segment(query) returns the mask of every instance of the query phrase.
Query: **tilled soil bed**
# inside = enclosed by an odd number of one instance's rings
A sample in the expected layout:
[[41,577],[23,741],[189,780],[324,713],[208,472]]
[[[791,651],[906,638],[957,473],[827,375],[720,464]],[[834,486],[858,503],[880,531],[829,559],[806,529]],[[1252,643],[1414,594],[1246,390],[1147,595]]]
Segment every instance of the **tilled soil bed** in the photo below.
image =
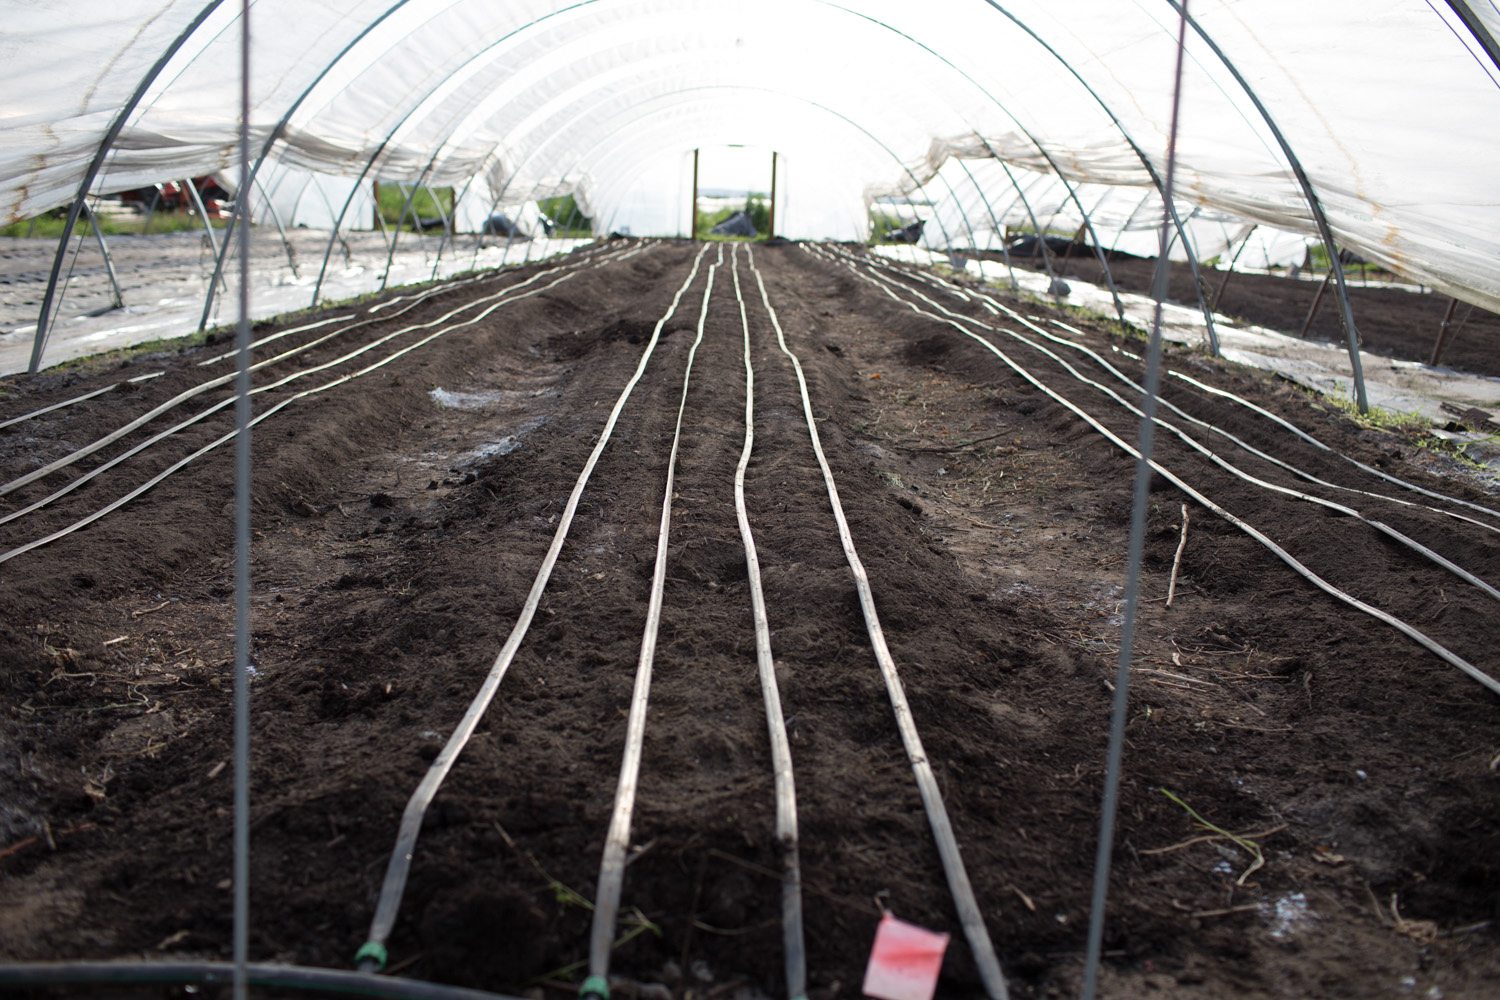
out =
[[[939,996],[983,995],[869,640],[789,361],[758,293],[756,269],[806,375],[817,427],[894,657],[1013,996],[1073,995],[1081,967],[1122,596],[1133,459],[949,321],[958,315],[1037,337],[982,303],[837,249],[766,245],[753,254],[710,248],[648,356],[588,484],[535,618],[493,703],[427,815],[389,953],[400,975],[559,998],[579,983],[648,604],[673,430],[711,269],[714,283],[685,398],[658,644],[613,971],[617,995],[722,997],[784,994],[772,767],[733,482],[745,430],[745,346],[733,278],[743,287],[754,376],[755,448],[745,479],[796,779],[811,997],[856,997],[881,911],[951,934]],[[622,242],[432,293],[332,312],[370,322],[257,371],[258,387],[325,363],[326,369],[256,395],[257,412],[411,346],[387,364],[272,412],[254,431],[252,952],[255,958],[347,968],[366,935],[402,810],[514,626],[581,470],[700,247]],[[1489,997],[1500,980],[1500,698],[1391,627],[1321,592],[1242,531],[1158,477],[1153,486],[1106,954],[1108,996]],[[0,565],[0,958],[5,959],[227,957],[230,931],[231,445],[225,443],[96,522]],[[1500,517],[1395,486],[1339,457],[1486,508],[1498,500],[1443,456],[1350,422],[1283,384],[1184,351],[1168,366],[1281,415],[1333,448],[1324,452],[1237,403],[1168,377],[1165,399],[1323,482],[1314,484],[1174,414],[1163,415],[1259,480],[1353,507],[1488,581],[1500,581]],[[1239,479],[1163,430],[1158,461],[1324,578],[1493,674],[1500,633],[1493,597],[1357,519]],[[6,379],[0,421],[148,372],[166,373],[0,429],[0,474],[7,482],[80,449],[229,367],[199,364],[222,345],[103,370]],[[227,406],[0,529],[0,554],[68,527],[227,432]],[[1085,355],[967,326],[1124,441],[1135,441],[1136,417],[1063,366],[1130,394]],[[58,472],[4,495],[4,513],[25,509],[112,457],[228,396],[211,389]],[[1139,378],[1138,343],[1095,330],[1066,335],[1028,302],[1021,316]],[[332,324],[274,340],[260,358],[343,328]],[[492,312],[457,308],[514,287]],[[1186,512],[1174,604],[1164,604]]]
[[[1379,280],[1365,280],[1351,272],[1347,280],[1351,306],[1363,348],[1379,356],[1428,363],[1451,300],[1445,295],[1383,285]],[[1225,272],[1211,269],[1203,271],[1210,296],[1224,286],[1215,310],[1238,320],[1294,335],[1301,330],[1317,298],[1322,275],[1315,280],[1289,278],[1279,274],[1237,272],[1226,279]],[[1459,302],[1452,316],[1450,338],[1441,358],[1442,365],[1461,371],[1500,377],[1500,315]],[[1120,290],[1151,295],[1156,261],[1119,254],[1110,258],[1110,272]],[[1341,345],[1346,343],[1335,289],[1331,284],[1324,292],[1307,334],[1308,339]],[[1175,262],[1170,269],[1168,300],[1192,308],[1199,307],[1190,266]],[[1091,252],[1075,249],[1068,260],[1055,262],[1062,272],[1104,285],[1103,272]],[[1040,259],[1016,257],[1013,263],[1041,270]],[[998,260],[999,253],[985,255]]]

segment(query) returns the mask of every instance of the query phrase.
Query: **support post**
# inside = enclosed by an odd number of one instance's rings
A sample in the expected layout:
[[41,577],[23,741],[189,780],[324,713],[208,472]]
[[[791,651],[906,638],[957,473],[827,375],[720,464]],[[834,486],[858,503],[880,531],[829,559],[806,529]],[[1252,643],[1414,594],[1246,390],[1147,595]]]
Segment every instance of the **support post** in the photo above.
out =
[[85,210],[104,261],[107,275],[113,291],[113,302],[115,308],[124,308],[123,297],[112,260],[96,215],[92,208],[85,206]]
[[777,175],[778,156],[777,152],[773,150],[771,161],[771,176],[770,201],[768,215],[768,227],[767,238],[774,238],[776,233],[775,221],[776,217]]
[[71,205],[53,262],[40,310],[28,372],[38,372],[50,325],[52,306],[62,265],[77,220],[109,149],[149,88],[184,43],[224,0],[210,0],[162,53],[138,84],[136,90],[119,110],[95,151]]
[[[206,211],[204,203],[193,179],[189,177],[183,183],[190,195],[191,200],[203,223],[210,247],[217,259],[219,251],[218,241]],[[248,203],[248,197],[239,199],[241,204],[236,207],[237,214],[243,210],[242,205]]]
[[1450,299],[1440,326],[1440,329],[1431,354],[1429,365],[1435,366],[1440,363],[1442,355],[1446,349],[1451,339],[1450,332],[1452,320],[1458,303],[1456,297]]
[[1298,334],[1299,338],[1305,338],[1308,333],[1320,307],[1322,299],[1335,272],[1331,268],[1319,286],[1307,315]]
[[1219,302],[1233,274],[1239,258],[1247,247],[1251,237],[1258,227],[1257,225],[1252,225],[1231,260],[1225,276],[1221,281],[1210,301],[1209,306],[1210,310],[1216,310]]
[[699,178],[699,149],[695,148],[693,152],[693,165],[692,198],[690,217],[690,225],[689,240],[696,240],[697,236],[698,202]]

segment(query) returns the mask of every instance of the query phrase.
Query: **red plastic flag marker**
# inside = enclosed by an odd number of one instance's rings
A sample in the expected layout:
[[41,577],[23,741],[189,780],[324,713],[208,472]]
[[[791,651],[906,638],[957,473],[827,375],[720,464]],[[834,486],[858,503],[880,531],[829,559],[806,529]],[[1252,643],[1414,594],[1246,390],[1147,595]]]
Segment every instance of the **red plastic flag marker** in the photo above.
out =
[[886,913],[878,927],[863,986],[865,995],[882,1000],[932,1000],[945,951],[950,939],[948,934],[934,932],[902,921]]

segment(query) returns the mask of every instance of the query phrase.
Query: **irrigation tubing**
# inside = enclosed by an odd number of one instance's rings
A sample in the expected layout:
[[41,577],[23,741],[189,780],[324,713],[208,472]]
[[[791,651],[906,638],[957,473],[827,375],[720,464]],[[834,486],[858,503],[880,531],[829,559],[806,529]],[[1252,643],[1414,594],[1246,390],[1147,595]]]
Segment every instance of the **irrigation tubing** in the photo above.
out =
[[101,388],[67,399],[0,421],[0,431],[57,410],[87,401],[114,390],[127,383],[140,383],[160,377],[166,372],[154,372],[107,385]]
[[[920,271],[911,271],[843,253],[845,258],[905,277],[916,278],[966,301],[976,302],[992,314],[1003,314],[1050,342],[1083,354],[1124,384],[1138,391],[1143,391],[1141,386],[1119,370],[1100,354],[1085,345],[1051,334],[1018,312],[982,293],[970,293],[936,276],[929,276]],[[1161,404],[1191,423],[1228,440],[1258,458],[1275,465],[1306,481],[1332,489],[1351,493],[1456,519],[1491,532],[1500,533],[1500,528],[1464,514],[1325,480],[1284,460],[1259,449],[1226,430],[1193,416],[1162,396]],[[1041,350],[1040,346],[1015,333],[945,309],[931,300],[919,295],[924,300],[946,314],[984,328],[1005,334]],[[1205,386],[1195,381],[1196,385],[1255,409],[1259,408],[1231,393]],[[1078,336],[1087,336],[1083,331],[1056,320],[1051,320],[1059,327]],[[1430,495],[1462,504],[1464,502],[1438,493]],[[1283,419],[1267,413],[1271,417],[1289,428]],[[1168,375],[1179,375],[1171,370]]]
[[[29,504],[0,516],[1,526],[52,503],[100,475],[166,439],[222,410],[235,401],[231,395],[141,442],[73,479],[56,491]],[[273,382],[250,390],[252,395],[280,388],[296,380],[337,366],[405,334],[433,327],[474,306],[500,301],[501,305],[530,296],[533,292],[506,298],[511,293],[561,268],[553,268],[484,298],[474,300],[426,323],[408,326],[383,336],[340,357],[313,367],[288,374]],[[74,453],[77,458],[91,452],[135,429],[198,390],[189,390],[100,440]],[[545,291],[578,271],[572,271],[541,289]],[[367,368],[356,374],[360,376],[373,368]],[[492,305],[485,315],[497,307]],[[278,359],[269,359],[264,365]],[[398,351],[394,357],[406,352]]]
[[[74,962],[0,964],[0,991],[83,986],[170,986],[189,985],[222,986],[232,984],[235,966],[228,962],[203,962],[78,961]],[[249,985],[393,1000],[516,1000],[500,994],[397,977],[385,977],[350,971],[267,963],[248,963],[245,968]]]
[[1182,373],[1171,371],[1171,376],[1211,394],[1220,396],[1261,415],[1287,430],[1320,450],[1345,460],[1363,471],[1408,490],[1439,500],[1456,504],[1500,519],[1500,511],[1436,491],[1430,490],[1402,479],[1362,462],[1335,449],[1276,414],[1234,394],[1202,382]]
[[801,362],[787,345],[785,334],[754,260],[753,251],[749,251],[750,264],[767,314],[776,333],[780,349],[790,361],[796,375],[812,447],[821,470],[843,550],[855,584],[872,650],[885,682],[898,729],[924,805],[958,915],[986,993],[991,1000],[1007,1000],[1009,995],[1005,979],[965,868],[941,793],[915,724],[895,662],[890,653],[877,612],[867,572],[857,552],[831,470],[822,447]]
[[[96,452],[192,398],[230,383],[238,376],[234,371],[198,384],[161,403],[110,433],[40,468],[0,485],[0,497],[62,469]],[[321,371],[357,356],[405,333],[443,322],[465,310],[486,303],[561,269],[565,265],[558,265],[521,282],[506,287],[488,297],[471,300],[427,324],[407,327],[385,336],[335,360],[297,373],[277,383],[278,387],[293,378]],[[288,359],[350,331],[384,319],[403,315],[426,297],[420,296],[416,300],[390,317],[368,318],[318,337],[251,366],[252,372]],[[222,360],[234,354],[228,354],[209,361]]]
[[[1493,692],[1500,695],[1500,682],[1409,624],[1364,602],[1329,583],[1252,525],[1223,508],[1154,459],[1151,468],[1194,500],[1235,526],[1265,547],[1295,572],[1332,597],[1392,627]],[[869,281],[889,297],[921,316],[952,328],[982,345],[1022,378],[1083,420],[1108,440],[1133,458],[1140,458],[1137,450],[1084,410],[1048,386],[990,342],[957,323],[901,299],[888,289],[851,268],[861,280]]]
[[609,1000],[608,973],[623,883],[633,810],[638,784],[655,651],[659,632],[665,584],[677,458],[695,358],[703,338],[717,271],[723,262],[723,247],[720,243],[716,261],[709,269],[694,338],[687,357],[674,432],[668,460],[651,588],[628,719],[626,735],[613,810],[602,855],[593,910],[588,963],[589,975],[580,989],[580,996]]
[[[1437,500],[1457,505],[1500,519],[1500,511],[1466,500],[1422,487],[1362,462],[1333,448],[1280,416],[1229,391],[1209,385],[1179,371],[1167,369],[1165,374],[1209,394],[1218,396],[1258,414],[1327,454],[1335,456],[1367,473],[1406,490]],[[1031,322],[989,296],[979,293],[973,293],[977,299],[1001,310],[1007,315],[1031,329],[1043,332]],[[916,268],[908,273],[930,283],[943,281]],[[1051,322],[1063,329],[1081,336],[1082,332],[1063,322],[1052,318]]]
[[745,497],[745,478],[754,447],[754,374],[750,343],[750,329],[741,285],[737,246],[731,260],[731,274],[743,332],[746,403],[744,441],[735,476],[735,499],[736,513],[746,559],[752,606],[758,674],[765,704],[775,783],[776,807],[776,839],[782,855],[782,914],[784,962],[788,996],[793,1000],[805,1000],[807,977],[803,925],[796,800],[792,758],[776,676],[758,554],[749,520]]
[[[545,292],[576,275],[579,271],[570,271],[546,285],[507,299],[492,303],[484,311],[469,319],[440,329],[363,368],[323,384],[297,393],[264,410],[250,422],[253,427],[296,401],[321,393],[361,377],[454,331],[476,324],[503,306]],[[64,537],[104,517],[135,499],[192,462],[236,437],[238,431],[230,431],[178,461],[120,498],[63,528],[11,550],[0,554],[0,564]]]
[[367,940],[355,956],[356,963],[365,970],[384,968],[387,955],[386,943],[396,920],[425,812],[484,715],[529,629],[571,526],[581,496],[628,400],[642,377],[660,339],[663,328],[677,310],[680,301],[697,276],[707,245],[695,257],[688,275],[673,297],[669,308],[657,322],[633,374],[618,397],[594,447],[576,481],[517,620],[476,695],[405,806]]
[[[1234,476],[1261,489],[1326,508],[1338,514],[1355,518],[1500,602],[1500,591],[1479,577],[1400,531],[1366,516],[1357,509],[1260,479],[1235,466],[1165,419],[1153,417],[1156,426],[1168,431],[1189,447]],[[1056,353],[1018,333],[952,312],[921,293],[903,285],[903,289],[940,312],[947,318],[1011,337],[1057,362],[1076,380],[1108,396],[1133,415],[1142,416],[1142,410],[1111,388],[1088,377]],[[1189,420],[1210,430],[1216,430],[1212,425],[1183,414]],[[1139,391],[1146,391],[1116,371],[1117,376]],[[1235,443],[1244,444],[1226,433]]]

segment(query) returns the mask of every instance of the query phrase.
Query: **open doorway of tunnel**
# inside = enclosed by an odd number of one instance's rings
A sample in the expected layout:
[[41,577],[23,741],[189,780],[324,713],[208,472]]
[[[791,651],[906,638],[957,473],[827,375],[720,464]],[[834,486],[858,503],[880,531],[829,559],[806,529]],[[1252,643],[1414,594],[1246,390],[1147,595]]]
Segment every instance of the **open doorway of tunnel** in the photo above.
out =
[[786,167],[777,152],[762,146],[726,145],[700,148],[693,150],[693,177],[691,211],[693,239],[763,241],[774,235],[778,208],[778,176]]

